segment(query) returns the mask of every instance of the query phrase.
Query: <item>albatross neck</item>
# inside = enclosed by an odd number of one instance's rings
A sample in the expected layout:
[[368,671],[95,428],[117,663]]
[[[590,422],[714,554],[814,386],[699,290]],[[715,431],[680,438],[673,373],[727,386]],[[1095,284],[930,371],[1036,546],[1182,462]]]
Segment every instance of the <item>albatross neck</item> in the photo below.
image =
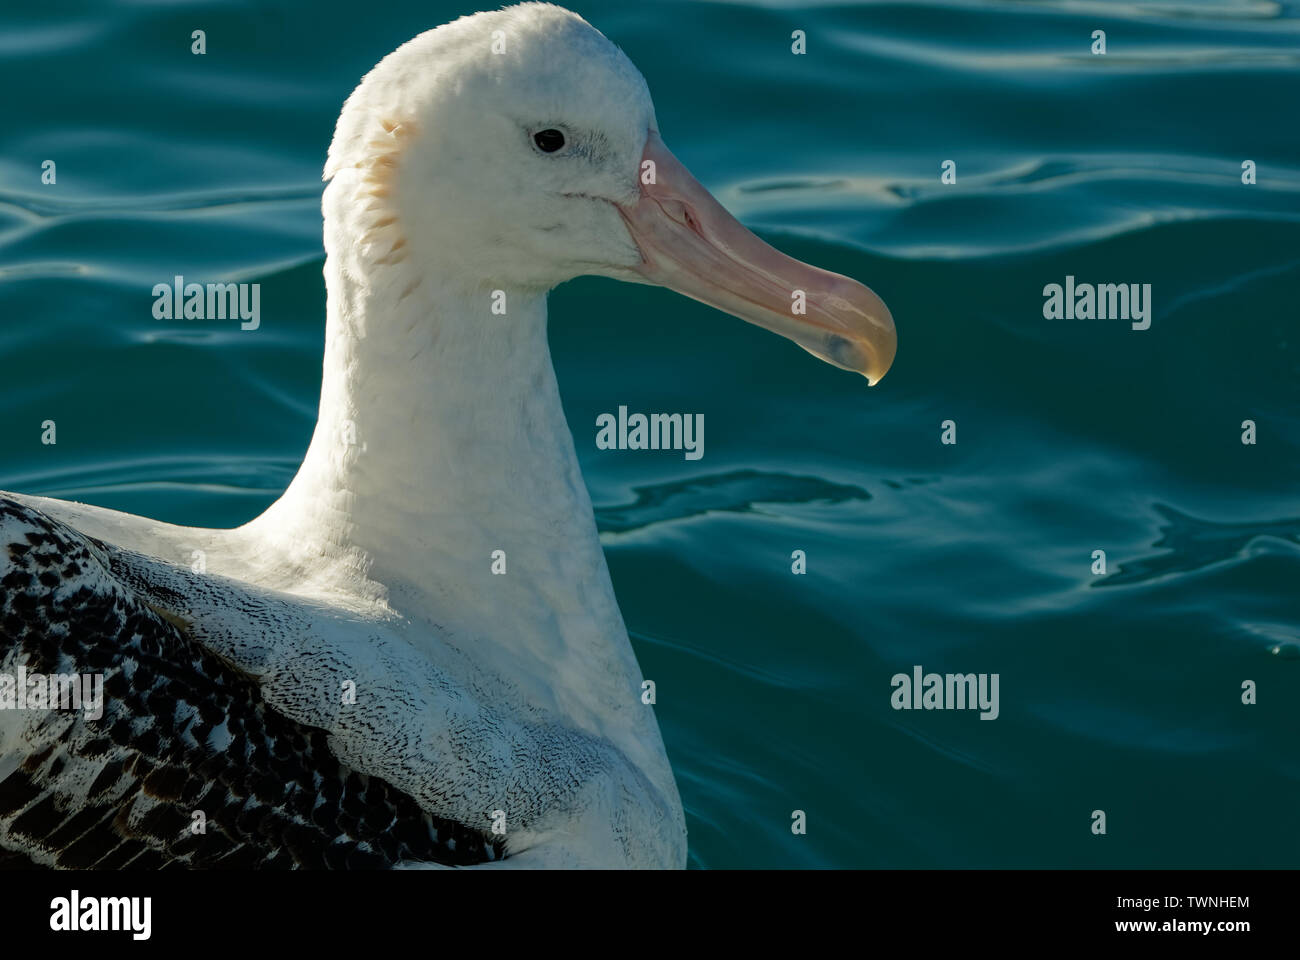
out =
[[430,634],[473,653],[474,659],[519,682],[529,699],[577,715],[617,710],[639,694],[639,676],[599,543],[591,505],[563,411],[548,348],[545,291],[508,292],[505,315],[493,314],[491,289],[467,291],[426,279],[412,294],[385,303],[375,282],[358,286],[326,267],[330,302],[320,415],[304,464],[283,497],[264,518],[300,583],[370,595],[405,618],[430,625]]

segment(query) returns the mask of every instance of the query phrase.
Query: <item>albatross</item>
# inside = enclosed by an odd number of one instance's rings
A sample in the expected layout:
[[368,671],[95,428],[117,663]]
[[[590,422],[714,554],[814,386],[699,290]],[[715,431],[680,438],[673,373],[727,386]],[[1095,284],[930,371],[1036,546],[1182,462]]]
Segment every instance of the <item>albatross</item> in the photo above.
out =
[[[882,301],[860,282],[786,258],[732,218],[663,144],[645,80],[618,47],[577,15],[551,4],[529,3],[458,19],[409,40],[368,72],[342,108],[324,171],[326,338],[318,421],[302,465],[282,497],[238,529],[193,529],[83,504],[15,493],[0,498],[0,859],[28,867],[684,867],[687,845],[682,803],[614,593],[553,371],[546,333],[548,290],[581,274],[661,285],[780,334],[826,362],[878,382],[895,357],[894,321]],[[97,711],[52,702],[59,679],[93,675],[104,685]],[[44,709],[22,698],[43,677]]]

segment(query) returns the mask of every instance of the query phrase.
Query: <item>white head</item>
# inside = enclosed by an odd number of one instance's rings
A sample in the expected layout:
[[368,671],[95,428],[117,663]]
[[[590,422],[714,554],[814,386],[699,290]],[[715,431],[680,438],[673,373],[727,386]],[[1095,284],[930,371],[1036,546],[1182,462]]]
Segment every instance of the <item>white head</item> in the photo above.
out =
[[[879,380],[892,362],[896,342],[892,319],[881,300],[856,281],[796,262],[758,240],[724,210],[662,144],[646,82],[622,52],[579,16],[548,3],[527,3],[467,17],[422,34],[390,54],[366,76],[343,109],[324,173],[335,180],[326,194],[327,248],[332,256],[351,243],[374,287],[392,283],[394,296],[405,296],[428,275],[468,291],[519,288],[543,291],[583,273],[661,284],[789,337],[824,360]],[[806,313],[793,310],[796,289],[806,293]]]

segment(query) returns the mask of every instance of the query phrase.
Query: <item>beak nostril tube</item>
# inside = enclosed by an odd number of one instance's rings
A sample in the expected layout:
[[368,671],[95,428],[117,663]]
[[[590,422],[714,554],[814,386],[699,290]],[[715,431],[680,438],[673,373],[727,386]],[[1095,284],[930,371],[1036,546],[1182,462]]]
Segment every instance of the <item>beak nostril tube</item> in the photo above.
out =
[[827,337],[826,348],[828,356],[839,365],[849,365],[852,354],[856,352],[854,346],[842,336],[832,334]]

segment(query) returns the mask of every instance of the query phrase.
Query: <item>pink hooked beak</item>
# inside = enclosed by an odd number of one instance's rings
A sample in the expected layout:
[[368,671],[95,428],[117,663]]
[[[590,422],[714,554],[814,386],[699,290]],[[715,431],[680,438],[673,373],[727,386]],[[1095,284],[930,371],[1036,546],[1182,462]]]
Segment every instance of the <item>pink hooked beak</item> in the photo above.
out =
[[836,366],[863,374],[873,385],[887,373],[896,353],[896,333],[891,313],[880,298],[867,287],[847,277],[794,260],[766,244],[730,215],[665,146],[656,130],[650,131],[642,156],[641,196],[634,204],[618,207],[644,261],[634,270],[651,281],[787,337],[817,357]]

